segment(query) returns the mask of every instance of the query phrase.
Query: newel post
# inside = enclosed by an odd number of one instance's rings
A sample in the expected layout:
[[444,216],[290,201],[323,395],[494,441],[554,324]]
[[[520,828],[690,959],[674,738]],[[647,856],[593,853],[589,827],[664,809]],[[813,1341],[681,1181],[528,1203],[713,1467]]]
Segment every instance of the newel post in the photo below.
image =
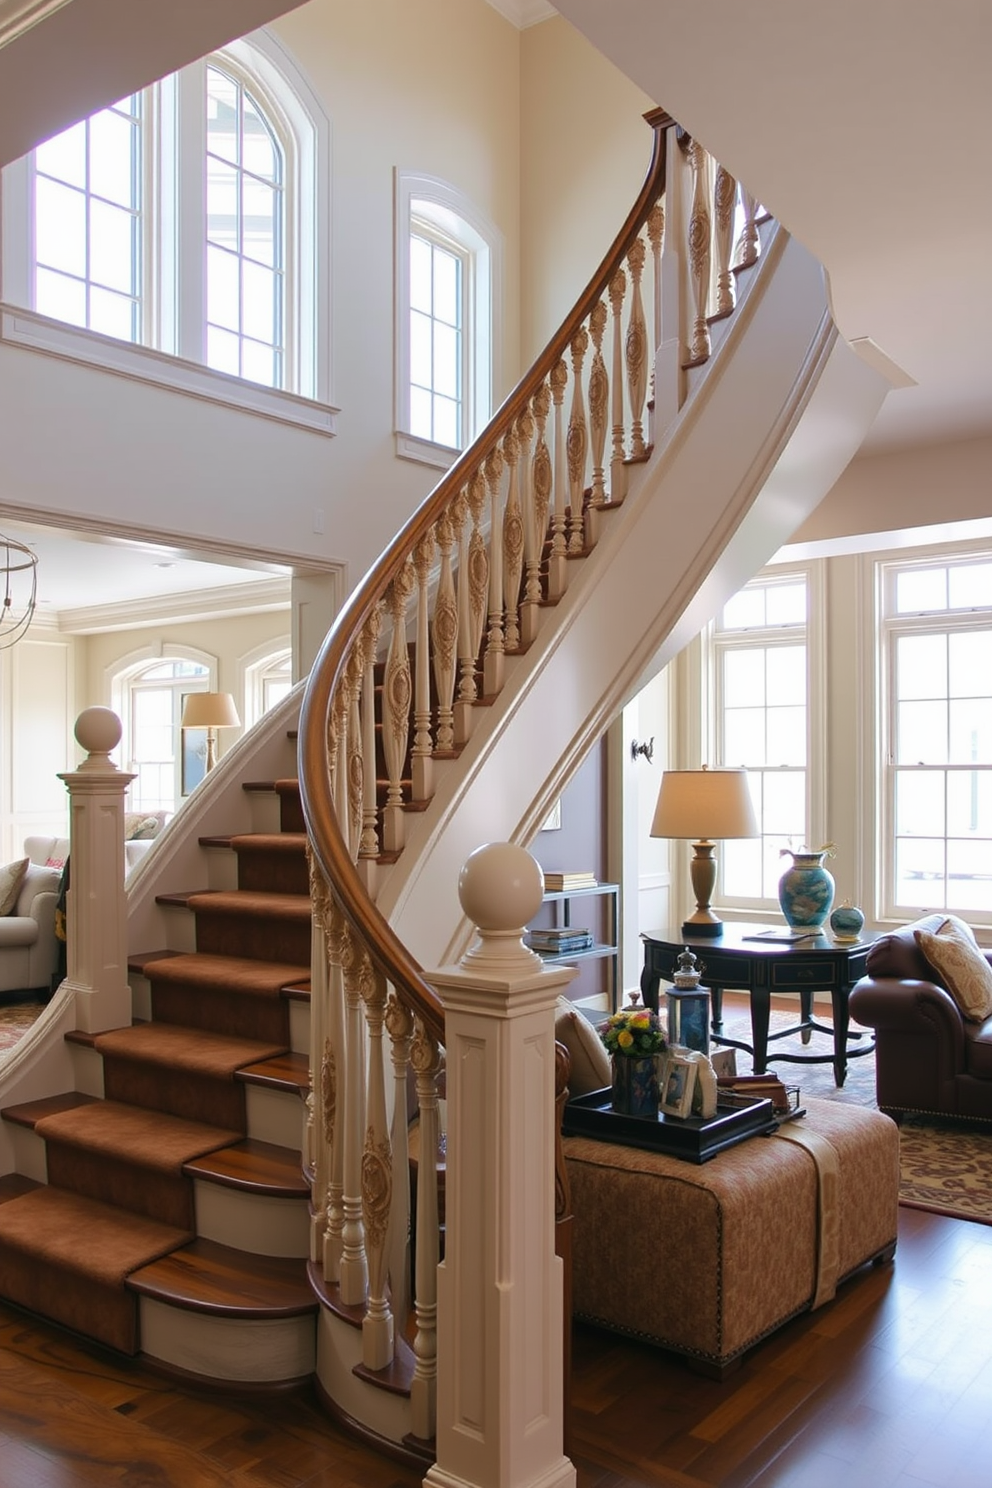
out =
[[75,994],[77,1029],[95,1033],[131,1022],[131,998],[127,975],[125,867],[123,808],[124,795],[134,775],[120,771],[109,757],[123,731],[118,716],[106,707],[91,707],[81,712],[75,724],[75,738],[88,755],[76,771],[60,773],[70,796],[70,876],[67,897],[67,984]]
[[459,900],[480,935],[458,966],[445,968],[431,978],[445,1006],[447,1122],[445,1259],[438,1269],[437,1460],[423,1481],[440,1488],[575,1488],[575,1469],[563,1450],[563,1276],[555,1250],[555,999],[575,970],[546,967],[522,942],[522,929],[538,910],[544,888],[540,867],[524,849],[500,842],[480,848],[466,862],[459,880]]

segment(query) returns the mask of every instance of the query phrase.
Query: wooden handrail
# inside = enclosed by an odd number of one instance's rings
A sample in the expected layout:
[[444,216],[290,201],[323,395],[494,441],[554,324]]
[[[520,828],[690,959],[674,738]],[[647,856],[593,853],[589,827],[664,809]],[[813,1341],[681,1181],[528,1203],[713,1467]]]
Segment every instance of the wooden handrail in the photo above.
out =
[[316,860],[334,897],[384,976],[397,987],[432,1036],[443,1043],[444,1021],[442,1006],[419,966],[376,907],[353,862],[334,805],[326,751],[333,700],[356,639],[419,542],[520,417],[604,293],[665,188],[666,136],[676,122],[661,108],[644,115],[653,132],[652,155],[641,191],[616,239],[568,318],[475,442],[465,450],[366,575],[335,621],[316,658],[301,709],[299,739],[299,780],[304,812]]

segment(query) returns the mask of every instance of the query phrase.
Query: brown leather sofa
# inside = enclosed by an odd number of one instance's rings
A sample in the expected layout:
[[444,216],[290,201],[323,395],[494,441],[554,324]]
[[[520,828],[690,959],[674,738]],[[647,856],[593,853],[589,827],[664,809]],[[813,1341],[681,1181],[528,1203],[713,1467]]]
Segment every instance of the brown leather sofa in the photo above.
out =
[[[922,1113],[992,1120],[992,1017],[981,1023],[966,1020],[914,939],[915,928],[936,931],[946,916],[936,913],[879,938],[868,952],[865,975],[851,990],[849,1005],[852,1018],[876,1031],[876,1096],[879,1107],[897,1120],[904,1113]],[[991,950],[984,953],[992,965]]]

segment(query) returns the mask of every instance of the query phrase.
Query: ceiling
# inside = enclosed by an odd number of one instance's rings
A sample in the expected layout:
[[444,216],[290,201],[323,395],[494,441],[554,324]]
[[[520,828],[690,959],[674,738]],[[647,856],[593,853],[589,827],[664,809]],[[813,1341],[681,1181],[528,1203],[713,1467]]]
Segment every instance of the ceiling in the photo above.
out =
[[992,67],[992,4],[987,0],[957,0],[943,7],[926,0],[826,0],[818,4],[770,0],[556,0],[556,9],[722,162],[827,267],[835,320],[843,334],[894,383],[863,448],[871,452],[928,441],[992,436],[992,294],[989,287],[992,204],[987,178],[992,126],[987,84]]

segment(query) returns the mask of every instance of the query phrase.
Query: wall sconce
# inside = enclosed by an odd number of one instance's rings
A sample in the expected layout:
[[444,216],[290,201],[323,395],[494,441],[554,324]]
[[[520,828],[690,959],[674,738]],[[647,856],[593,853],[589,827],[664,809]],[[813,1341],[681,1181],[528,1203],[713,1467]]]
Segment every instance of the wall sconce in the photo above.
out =
[[210,771],[216,763],[217,733],[218,728],[240,727],[240,720],[232,695],[228,693],[195,692],[188,694],[185,700],[181,724],[182,729],[203,728],[207,730],[206,772]]
[[681,925],[684,936],[716,937],[722,934],[724,924],[709,906],[716,880],[717,862],[714,856],[714,839],[757,837],[758,828],[744,769],[710,770],[705,766],[699,770],[667,771],[663,773],[650,836],[691,840],[695,852],[689,868],[697,903],[695,912]]
[[632,740],[631,747],[631,758],[635,764],[639,756],[643,756],[648,763],[651,763],[653,758],[654,739],[652,735],[650,741],[638,743],[636,740]]

